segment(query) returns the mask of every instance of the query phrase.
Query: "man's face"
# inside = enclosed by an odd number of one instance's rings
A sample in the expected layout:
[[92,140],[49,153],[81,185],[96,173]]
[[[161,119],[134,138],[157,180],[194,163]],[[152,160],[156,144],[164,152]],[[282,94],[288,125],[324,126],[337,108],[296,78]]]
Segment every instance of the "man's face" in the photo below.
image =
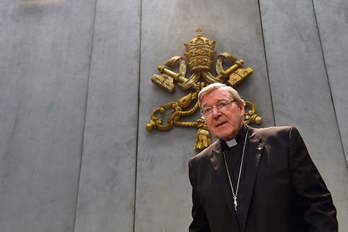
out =
[[210,112],[204,115],[209,130],[215,137],[227,140],[234,138],[237,134],[241,126],[243,121],[244,111],[244,104],[238,105],[237,103],[232,97],[230,93],[225,90],[221,89],[216,89],[203,96],[201,100],[201,105],[203,113],[208,108]]

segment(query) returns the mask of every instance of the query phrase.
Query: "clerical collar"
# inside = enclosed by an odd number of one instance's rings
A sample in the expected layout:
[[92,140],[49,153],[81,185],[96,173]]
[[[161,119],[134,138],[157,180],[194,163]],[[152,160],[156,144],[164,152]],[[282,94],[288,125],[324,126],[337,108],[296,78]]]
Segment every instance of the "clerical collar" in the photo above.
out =
[[238,144],[244,143],[243,142],[243,140],[247,131],[247,127],[243,124],[240,129],[238,133],[235,137],[236,138],[230,139],[232,140],[223,141],[226,145],[226,146],[230,148],[236,146]]
[[236,140],[235,139],[234,137],[233,139],[226,141],[224,141],[228,148],[229,147],[230,148],[236,146],[237,144]]

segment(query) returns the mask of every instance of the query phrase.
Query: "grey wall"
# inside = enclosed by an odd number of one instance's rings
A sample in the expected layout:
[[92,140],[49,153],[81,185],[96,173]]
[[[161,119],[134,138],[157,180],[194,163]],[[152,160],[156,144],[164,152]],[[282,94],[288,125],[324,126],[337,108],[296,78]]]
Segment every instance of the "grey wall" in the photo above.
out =
[[167,133],[155,131],[149,134],[145,128],[153,108],[184,95],[180,88],[171,96],[151,83],[151,75],[157,72],[156,67],[175,55],[184,56],[184,43],[195,37],[197,26],[201,27],[205,36],[216,41],[216,53],[229,52],[239,58],[244,58],[247,66],[254,68],[254,73],[239,89],[243,97],[254,102],[263,118],[263,126],[292,124],[297,126],[303,135],[314,160],[332,192],[338,211],[340,230],[345,231],[348,227],[348,183],[347,161],[348,142],[347,105],[348,21],[348,6],[346,1],[318,1],[248,0],[200,1],[120,0],[116,1],[96,0],[2,0],[0,5],[0,227],[3,232],[24,231],[90,232],[127,231],[185,231],[190,221],[191,195],[187,172],[187,161],[194,153],[193,147],[196,130],[176,128]]
[[94,1],[86,0],[40,2],[40,1],[24,1],[3,0],[0,4],[0,31],[0,48],[1,52],[0,71],[0,204],[0,223],[1,231],[7,232],[14,231],[51,231],[55,232],[73,231],[73,226],[81,158],[83,131],[85,123],[86,99],[93,27]]
[[137,136],[139,60],[139,2],[127,0],[114,2],[107,0],[98,0],[96,6],[95,21],[91,61],[91,68],[89,81],[87,111],[85,125],[81,175],[79,188],[76,224],[75,231],[87,232],[98,231],[132,231],[133,225],[133,214],[135,203],[135,179]]

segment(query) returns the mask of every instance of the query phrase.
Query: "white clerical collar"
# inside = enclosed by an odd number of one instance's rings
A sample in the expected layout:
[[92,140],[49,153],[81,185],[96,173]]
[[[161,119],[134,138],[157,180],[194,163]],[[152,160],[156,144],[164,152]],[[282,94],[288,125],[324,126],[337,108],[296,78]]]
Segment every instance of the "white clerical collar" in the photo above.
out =
[[236,140],[233,138],[233,139],[226,141],[225,140],[226,145],[230,148],[236,146],[237,144]]

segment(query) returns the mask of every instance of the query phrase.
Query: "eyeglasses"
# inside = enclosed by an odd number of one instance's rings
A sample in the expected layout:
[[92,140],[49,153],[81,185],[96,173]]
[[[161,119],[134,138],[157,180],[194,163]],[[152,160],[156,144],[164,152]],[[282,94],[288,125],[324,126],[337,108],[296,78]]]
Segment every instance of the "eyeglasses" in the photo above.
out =
[[226,101],[219,101],[217,104],[210,107],[208,107],[202,108],[202,112],[204,116],[210,116],[213,112],[213,108],[215,107],[217,111],[219,111],[223,110],[229,105],[234,102],[236,101],[233,98],[232,100]]

